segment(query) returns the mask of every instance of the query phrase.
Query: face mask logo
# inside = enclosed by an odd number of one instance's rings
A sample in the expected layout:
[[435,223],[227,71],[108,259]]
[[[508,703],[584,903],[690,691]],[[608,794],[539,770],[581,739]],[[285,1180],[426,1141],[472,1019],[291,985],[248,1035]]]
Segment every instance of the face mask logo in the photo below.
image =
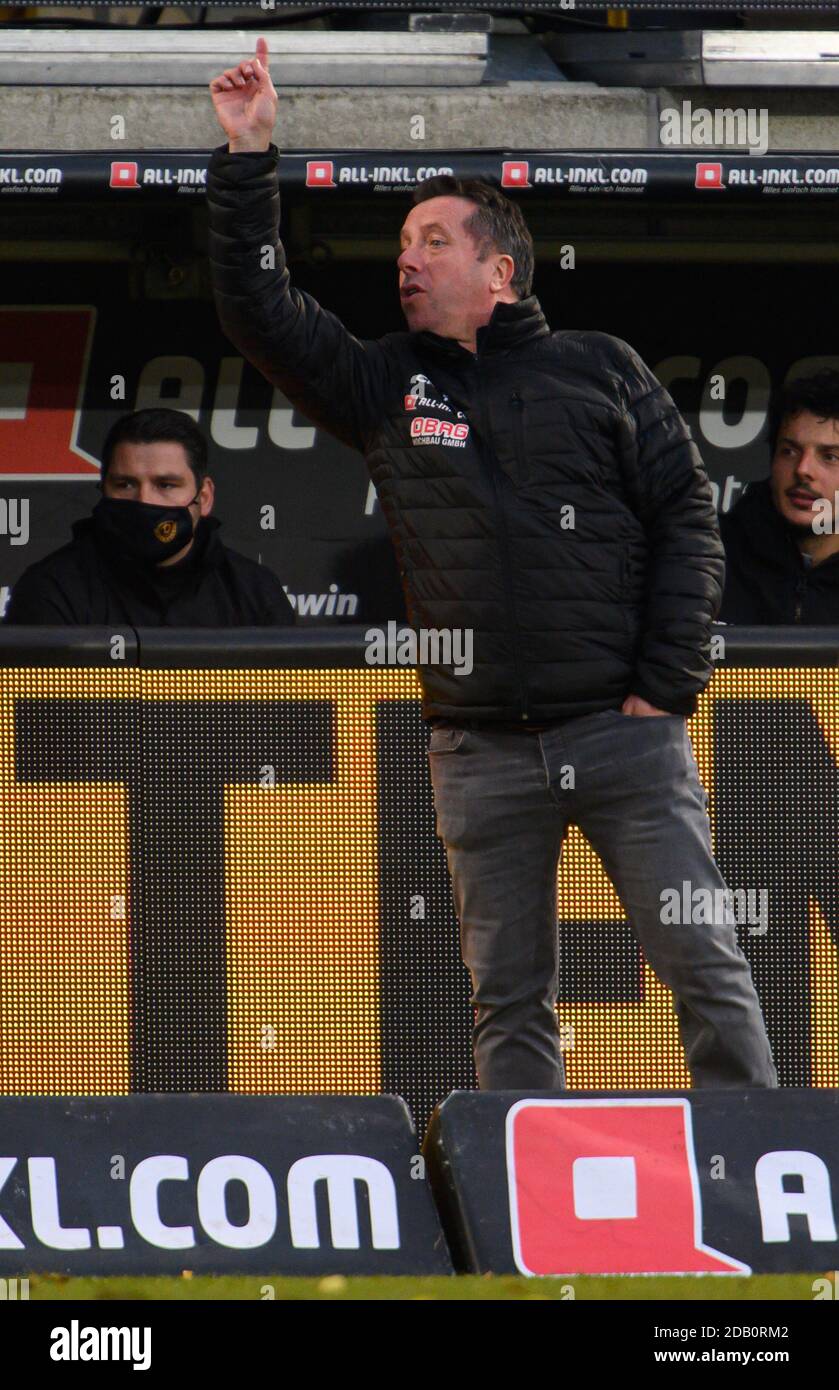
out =
[[94,509],[93,516],[98,536],[103,543],[123,556],[129,556],[143,563],[159,563],[172,555],[178,554],[193,538],[194,524],[188,505],[163,507],[132,500],[103,497]]

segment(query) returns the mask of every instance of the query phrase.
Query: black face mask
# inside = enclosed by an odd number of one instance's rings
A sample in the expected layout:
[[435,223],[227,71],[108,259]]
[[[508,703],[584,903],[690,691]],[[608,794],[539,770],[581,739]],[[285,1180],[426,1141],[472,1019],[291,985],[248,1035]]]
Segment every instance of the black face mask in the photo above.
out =
[[[170,507],[144,503],[134,500],[103,497],[94,508],[92,514],[97,533],[104,542],[139,561],[147,563],[158,563],[178,553],[192,540],[194,533],[193,521],[187,505]],[[197,494],[189,505],[197,500]]]

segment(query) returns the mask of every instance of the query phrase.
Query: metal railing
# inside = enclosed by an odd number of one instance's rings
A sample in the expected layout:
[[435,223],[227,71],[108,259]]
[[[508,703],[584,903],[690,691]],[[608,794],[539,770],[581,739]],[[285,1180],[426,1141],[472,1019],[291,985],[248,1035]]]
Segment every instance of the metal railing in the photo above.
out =
[[[123,639],[118,665],[153,669],[179,669],[364,668],[367,624],[345,624],[292,628],[176,628],[0,626],[0,667],[113,667],[114,638]],[[734,667],[839,667],[839,627],[714,625],[714,635],[724,640],[724,655],[716,664]]]

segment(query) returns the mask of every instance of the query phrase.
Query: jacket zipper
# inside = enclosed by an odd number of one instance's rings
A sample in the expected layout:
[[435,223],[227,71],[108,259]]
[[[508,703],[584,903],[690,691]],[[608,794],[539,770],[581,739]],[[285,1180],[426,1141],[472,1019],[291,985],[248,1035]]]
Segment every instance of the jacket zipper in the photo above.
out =
[[524,416],[525,404],[519,392],[519,387],[515,387],[509,403],[513,411],[513,429],[519,480],[523,483],[530,481],[530,470],[525,450],[524,427]]
[[803,603],[806,592],[807,583],[806,576],[802,575],[797,579],[796,586],[796,602],[794,618],[794,623],[800,623],[802,620]]
[[509,549],[509,536],[497,468],[492,461],[489,448],[489,439],[486,423],[484,391],[478,376],[477,380],[480,436],[481,443],[478,449],[480,459],[492,482],[501,554],[509,611],[514,632],[514,642],[513,655],[522,708],[522,722],[527,721],[529,717],[527,696],[523,679],[520,660],[521,631],[516,614],[512,578],[512,571]]

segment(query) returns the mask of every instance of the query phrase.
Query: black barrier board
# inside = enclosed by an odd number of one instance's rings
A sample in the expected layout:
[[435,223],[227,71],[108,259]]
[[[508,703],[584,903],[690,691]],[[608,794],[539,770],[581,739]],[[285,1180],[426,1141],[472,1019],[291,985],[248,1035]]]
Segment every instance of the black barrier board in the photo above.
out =
[[[502,150],[365,150],[282,151],[278,160],[279,187],[307,189],[322,197],[342,193],[409,193],[421,180],[441,174],[490,180],[507,190],[550,194],[557,197],[658,198],[681,197],[702,200],[722,194],[728,199],[757,201],[779,197],[806,197],[808,203],[831,207],[839,194],[839,155],[833,152],[755,154],[747,146],[723,153],[711,147],[676,153],[645,150],[516,151]],[[104,200],[115,202],[131,199],[156,203],[182,196],[204,199],[211,151],[132,150],[115,159],[110,152],[0,152],[0,205],[22,207],[36,201]]]
[[456,1263],[469,1271],[539,1275],[626,1274],[733,1274],[812,1272],[833,1270],[839,1262],[836,1215],[839,1198],[839,1090],[753,1090],[613,1093],[454,1093],[435,1111],[424,1148],[432,1183]]
[[407,1107],[398,1097],[152,1096],[109,1099],[0,1099],[0,1274],[9,1277],[44,1271],[82,1275],[221,1273],[296,1275],[449,1274],[451,1266],[429,1191]]

